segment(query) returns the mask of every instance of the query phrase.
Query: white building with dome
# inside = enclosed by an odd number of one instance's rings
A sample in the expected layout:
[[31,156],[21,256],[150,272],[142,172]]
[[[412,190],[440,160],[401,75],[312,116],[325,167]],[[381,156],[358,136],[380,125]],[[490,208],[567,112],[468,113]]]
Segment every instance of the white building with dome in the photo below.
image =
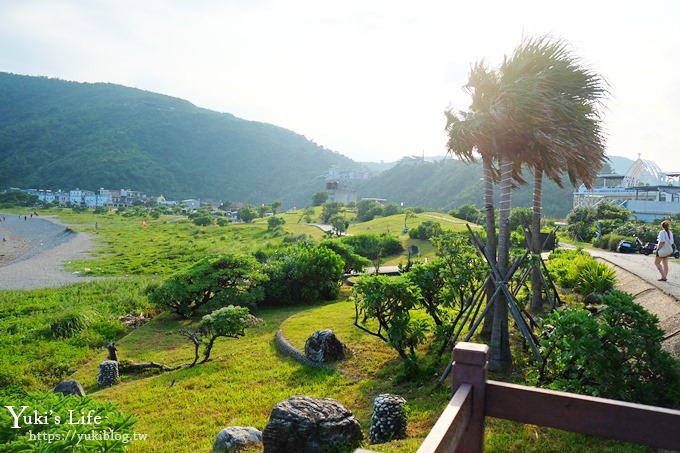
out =
[[657,164],[651,161],[638,158],[632,165],[625,175],[612,174],[604,175],[599,175],[593,188],[588,190],[583,184],[574,193],[573,207],[594,206],[604,201],[615,203],[631,211],[632,215],[639,220],[650,222],[662,219],[674,214],[680,214],[680,172],[670,173],[661,171]]

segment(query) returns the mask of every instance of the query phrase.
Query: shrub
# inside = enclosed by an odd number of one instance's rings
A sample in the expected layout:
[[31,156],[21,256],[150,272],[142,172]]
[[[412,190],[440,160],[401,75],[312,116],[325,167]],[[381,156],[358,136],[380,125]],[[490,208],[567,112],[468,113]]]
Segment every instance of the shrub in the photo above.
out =
[[595,314],[581,308],[569,308],[551,313],[543,322],[540,342],[544,363],[534,376],[535,383],[554,389],[652,405],[671,406],[680,404],[680,363],[660,347],[664,332],[658,327],[658,319],[636,303],[631,295],[617,290],[601,298],[602,308]]
[[265,284],[265,301],[270,304],[281,305],[306,304],[335,299],[339,293],[344,263],[339,255],[326,247],[313,245],[305,243],[299,243],[277,251],[268,259],[265,269],[269,281]]
[[363,234],[343,237],[341,240],[352,247],[356,253],[371,260],[375,260],[381,257],[392,255],[402,252],[403,248],[399,240],[388,234],[384,233],[379,235],[375,234]]
[[261,264],[253,257],[246,255],[227,254],[216,258],[207,258],[200,261],[185,272],[179,273],[169,278],[161,285],[156,288],[150,288],[149,301],[160,307],[169,309],[187,318],[200,308],[218,308],[227,304],[242,305],[250,305],[258,302],[264,297],[263,283],[267,280],[267,276],[263,273]]
[[201,215],[199,216],[198,216],[193,219],[193,223],[198,226],[206,226],[211,225],[213,222],[213,218],[207,215]]
[[426,240],[436,235],[441,234],[442,231],[440,223],[429,220],[427,220],[418,225],[417,227],[410,230],[409,233],[409,237],[413,239],[419,239]]
[[584,266],[589,262],[593,261],[593,258],[586,252],[582,250],[564,249],[555,249],[549,256],[546,266],[551,276],[557,285],[570,290],[576,286],[580,270]]
[[597,262],[593,260],[580,267],[576,281],[575,290],[582,294],[598,293],[602,293],[612,290],[616,281],[616,272],[606,264]]
[[417,360],[416,353],[417,346],[425,341],[429,325],[424,319],[416,320],[412,319],[410,310],[415,309],[421,297],[420,288],[409,279],[402,276],[393,278],[380,275],[362,276],[354,286],[352,298],[356,306],[355,326],[378,337],[397,351],[401,358],[414,362]]
[[328,248],[333,251],[341,257],[344,263],[343,271],[345,275],[354,272],[363,272],[364,268],[370,265],[370,261],[356,253],[350,245],[337,240],[323,240],[320,245]]
[[56,339],[69,338],[88,328],[92,321],[92,314],[87,312],[79,311],[75,311],[73,312],[67,312],[56,317],[50,324],[48,328],[49,337]]
[[611,251],[615,251],[620,241],[627,239],[633,239],[628,237],[619,235],[617,234],[611,233],[602,236],[600,240],[600,244],[597,246],[603,249]]

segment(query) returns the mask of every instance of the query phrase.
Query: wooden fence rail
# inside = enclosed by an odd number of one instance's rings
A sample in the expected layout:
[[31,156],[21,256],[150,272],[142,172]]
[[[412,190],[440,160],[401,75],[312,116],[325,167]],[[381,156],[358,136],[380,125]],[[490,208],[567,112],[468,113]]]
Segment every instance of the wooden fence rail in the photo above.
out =
[[522,386],[487,380],[487,365],[488,346],[462,342],[454,348],[453,377],[453,397],[420,448],[417,453],[450,452],[482,452],[484,448],[484,420],[487,416],[597,436],[664,449],[680,450],[680,411],[676,410]]

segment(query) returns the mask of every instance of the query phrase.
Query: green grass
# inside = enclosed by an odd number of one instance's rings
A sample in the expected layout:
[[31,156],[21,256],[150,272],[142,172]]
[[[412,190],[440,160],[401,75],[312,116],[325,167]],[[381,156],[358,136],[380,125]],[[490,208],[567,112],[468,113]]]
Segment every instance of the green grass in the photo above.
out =
[[[421,385],[397,379],[402,367],[397,354],[380,340],[354,327],[354,305],[346,301],[347,289],[338,301],[322,305],[261,310],[257,315],[265,319],[266,325],[249,330],[243,339],[218,339],[208,363],[171,372],[124,375],[120,384],[100,391],[96,386],[97,366],[106,357],[105,342],[116,337],[120,360],[153,361],[175,365],[193,360],[193,345],[176,331],[196,324],[164,313],[130,334],[115,323],[115,316],[132,311],[148,310],[144,290],[148,283],[185,266],[206,255],[226,251],[247,251],[278,244],[283,238],[266,231],[266,224],[198,227],[175,216],[146,221],[149,227],[141,227],[141,219],[114,215],[66,214],[60,218],[76,230],[94,232],[95,221],[99,224],[97,256],[92,260],[72,263],[72,268],[90,268],[95,275],[142,274],[148,276],[99,281],[46,290],[0,292],[0,374],[0,378],[34,389],[48,389],[67,374],[80,381],[94,399],[118,403],[121,409],[138,419],[134,431],[148,435],[148,440],[132,443],[131,452],[170,451],[209,451],[217,433],[226,426],[239,425],[263,429],[274,405],[295,394],[334,398],[354,412],[367,436],[373,397],[384,392],[401,394],[409,403],[408,439],[369,447],[381,452],[404,452],[415,451],[447,403],[450,395],[445,385],[433,391],[433,381],[443,368],[434,367],[433,375]],[[542,428],[488,419],[485,451],[644,451],[648,450]],[[276,353],[274,335],[279,326],[292,344],[302,351],[306,338],[317,329],[330,328],[352,349],[350,357],[337,366],[345,373],[308,368]],[[296,223],[298,214],[287,214],[286,232],[324,237],[318,229]],[[377,219],[361,227],[375,232],[388,226],[400,236],[403,216],[388,219]],[[409,219],[410,228],[429,218],[421,213],[416,219]],[[417,243],[422,252],[433,253],[424,242]],[[83,314],[82,322],[71,321],[74,314]],[[451,228],[465,228],[452,220]],[[521,373],[512,376],[521,383]]]
[[122,314],[143,312],[147,314],[151,311],[143,291],[150,280],[142,278],[125,280],[105,280],[67,286],[56,289],[44,289],[29,291],[0,291],[0,387],[13,386],[36,390],[48,390],[65,377],[74,372],[81,363],[90,359],[93,353],[108,342],[125,334],[127,330],[116,318]]

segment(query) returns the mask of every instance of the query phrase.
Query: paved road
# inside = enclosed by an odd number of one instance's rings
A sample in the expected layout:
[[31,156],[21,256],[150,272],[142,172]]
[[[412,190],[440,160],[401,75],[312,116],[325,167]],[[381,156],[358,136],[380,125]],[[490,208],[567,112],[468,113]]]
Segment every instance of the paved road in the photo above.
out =
[[680,360],[680,261],[670,260],[669,267],[668,281],[664,282],[656,281],[660,276],[654,265],[654,255],[646,256],[639,254],[623,254],[599,250],[589,250],[593,256],[610,264],[616,269],[619,282],[618,288],[635,296],[635,300],[646,309],[658,317],[660,326],[666,334],[666,339],[662,342],[663,347]]

